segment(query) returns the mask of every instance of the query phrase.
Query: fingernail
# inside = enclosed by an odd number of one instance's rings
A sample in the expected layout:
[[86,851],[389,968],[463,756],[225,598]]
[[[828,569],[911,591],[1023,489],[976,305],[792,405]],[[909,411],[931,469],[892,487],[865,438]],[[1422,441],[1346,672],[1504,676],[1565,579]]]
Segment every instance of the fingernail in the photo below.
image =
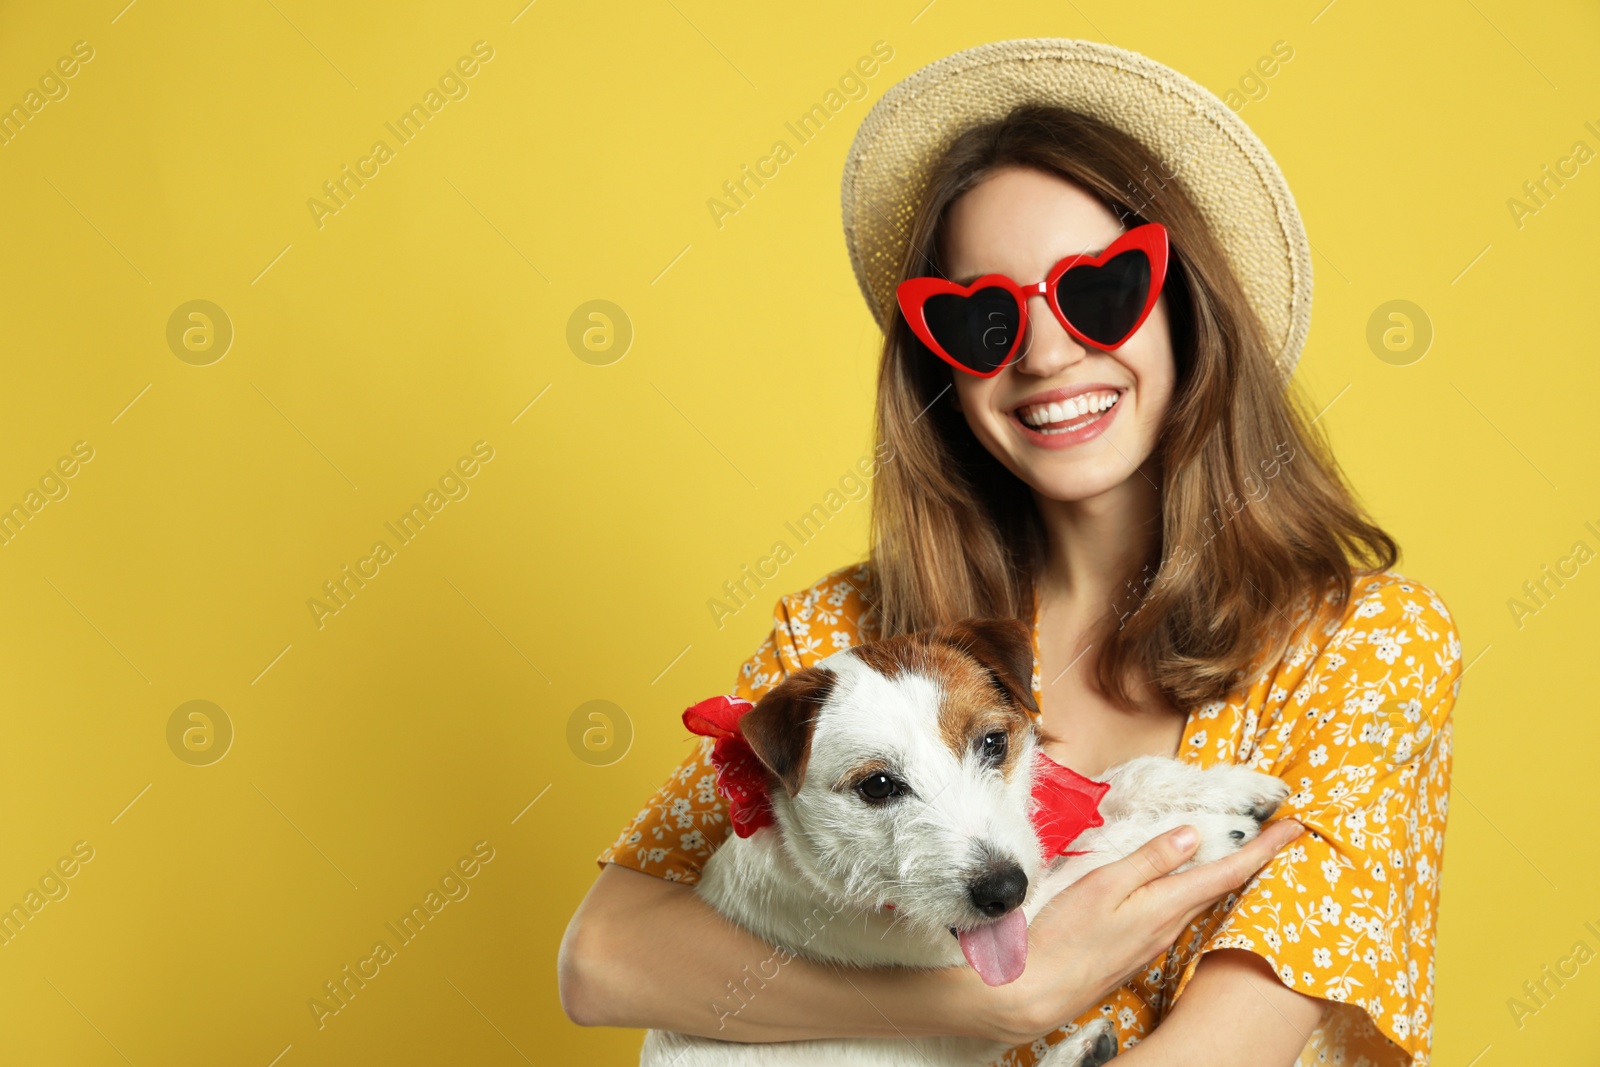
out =
[[1171,840],[1174,846],[1181,850],[1186,850],[1193,846],[1197,839],[1197,832],[1193,827],[1185,825],[1172,832]]

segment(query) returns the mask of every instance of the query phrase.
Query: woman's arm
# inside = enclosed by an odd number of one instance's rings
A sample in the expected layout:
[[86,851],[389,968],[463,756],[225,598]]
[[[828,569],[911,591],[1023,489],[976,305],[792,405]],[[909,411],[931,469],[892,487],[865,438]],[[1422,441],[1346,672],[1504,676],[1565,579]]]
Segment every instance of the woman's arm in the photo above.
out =
[[653,1027],[733,1041],[762,1042],[838,1037],[966,1035],[1020,1045],[1076,1017],[1168,946],[1198,913],[1244,882],[1301,829],[1296,822],[1279,821],[1234,855],[1168,877],[1195,849],[1177,829],[1154,839],[1129,856],[1091,872],[1056,898],[1030,926],[1030,959],[1023,977],[1009,986],[988,987],[966,966],[932,970],[852,969],[819,964],[781,952],[720,916],[688,887],[608,864],[576,912],[563,939],[558,965],[563,1009],[579,1025]]
[[919,972],[837,969],[785,954],[721,916],[688,887],[611,863],[603,870],[572,919],[562,942],[558,964],[561,1000],[568,1017],[578,1024],[659,1028],[733,1041],[788,1041],[834,1036],[923,1036],[933,1031],[918,1026],[919,1019],[939,1020],[939,1005],[953,999],[949,987],[962,984],[955,969]]
[[1284,987],[1263,957],[1242,949],[1218,949],[1207,953],[1200,961],[1188,986],[1168,1017],[1148,1037],[1116,1059],[1124,1067],[1292,1067],[1326,1009],[1327,1002]]

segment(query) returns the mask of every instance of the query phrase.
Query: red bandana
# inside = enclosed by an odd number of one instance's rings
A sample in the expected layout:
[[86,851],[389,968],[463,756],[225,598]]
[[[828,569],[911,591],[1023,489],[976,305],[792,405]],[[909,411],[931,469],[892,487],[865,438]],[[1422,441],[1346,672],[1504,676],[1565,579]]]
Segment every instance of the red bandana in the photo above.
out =
[[[730,804],[730,823],[741,839],[774,822],[767,786],[768,773],[739,731],[739,719],[755,705],[738,697],[715,696],[690,707],[683,714],[683,723],[694,734],[716,738],[710,761],[717,772],[716,789]],[[1035,759],[1032,818],[1046,861],[1060,855],[1077,855],[1067,848],[1084,830],[1104,824],[1097,806],[1110,785],[1084,777],[1038,751]]]
[[756,830],[773,824],[773,816],[767,789],[768,773],[739,731],[739,719],[753,707],[753,703],[736,697],[716,696],[692,706],[683,712],[683,723],[693,734],[717,738],[710,760],[717,771],[716,789],[730,804],[730,820],[735,833],[742,838],[751,836]]
[[1068,847],[1083,831],[1104,824],[1097,805],[1111,784],[1085,777],[1058,763],[1039,750],[1035,758],[1033,797],[1037,805],[1031,817],[1047,862],[1057,856],[1082,854],[1086,850],[1068,851]]

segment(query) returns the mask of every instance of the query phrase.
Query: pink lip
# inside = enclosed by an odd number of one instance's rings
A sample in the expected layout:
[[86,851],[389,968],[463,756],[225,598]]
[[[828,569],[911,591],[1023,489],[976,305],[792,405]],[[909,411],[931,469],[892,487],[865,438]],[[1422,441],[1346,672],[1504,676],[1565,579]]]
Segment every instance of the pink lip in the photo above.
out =
[[1075,430],[1063,433],[1045,434],[1039,432],[1021,420],[1018,414],[1020,408],[1035,404],[1059,401],[1088,392],[1115,390],[1122,395],[1126,395],[1127,387],[1103,383],[1091,383],[1082,385],[1060,388],[1032,395],[1010,409],[1006,415],[1027,441],[1038,447],[1051,450],[1066,449],[1092,439],[1105,431],[1123,406],[1120,396],[1116,404],[1087,425]]

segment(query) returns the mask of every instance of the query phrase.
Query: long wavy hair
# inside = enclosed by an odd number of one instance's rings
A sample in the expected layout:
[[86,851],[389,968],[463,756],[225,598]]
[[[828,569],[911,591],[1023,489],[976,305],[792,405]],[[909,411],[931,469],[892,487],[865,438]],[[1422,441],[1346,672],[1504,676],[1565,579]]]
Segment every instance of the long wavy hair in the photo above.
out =
[[[1027,166],[1064,178],[1094,195],[1129,226],[1157,220],[1168,228],[1171,249],[1166,287],[1176,375],[1174,393],[1150,466],[1160,472],[1161,528],[1150,558],[1121,579],[1124,593],[1088,635],[1098,649],[1093,683],[1115,705],[1133,708],[1132,689],[1145,679],[1181,709],[1228,696],[1243,679],[1281,657],[1292,635],[1296,611],[1324,599],[1342,607],[1356,576],[1393,567],[1398,546],[1358,505],[1305,401],[1274,361],[1262,326],[1215,236],[1176,175],[1135,139],[1091,117],[1054,106],[1031,104],[958,135],[939,158],[915,216],[900,276],[944,275],[940,240],[950,204],[1002,166]],[[1045,562],[1046,533],[1030,488],[987,451],[949,400],[952,370],[929,353],[896,314],[881,352],[874,431],[878,450],[894,457],[877,471],[871,510],[869,628],[883,638],[969,617],[1032,618],[1034,589]]]

